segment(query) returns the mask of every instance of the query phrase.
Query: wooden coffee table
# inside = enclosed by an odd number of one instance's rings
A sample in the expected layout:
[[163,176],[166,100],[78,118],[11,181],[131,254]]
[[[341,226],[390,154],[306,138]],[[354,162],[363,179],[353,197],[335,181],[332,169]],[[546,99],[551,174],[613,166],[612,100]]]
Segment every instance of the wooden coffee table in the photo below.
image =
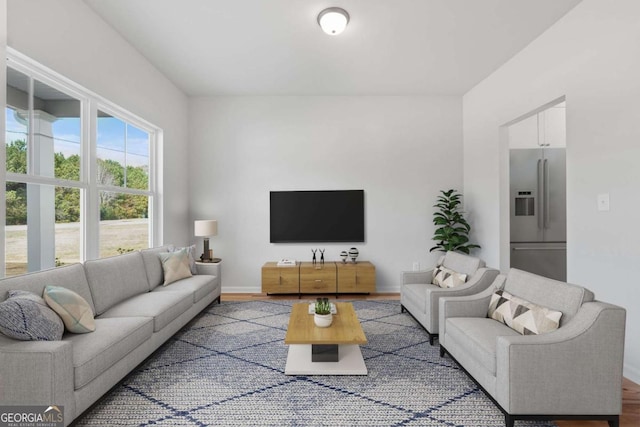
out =
[[321,328],[314,325],[314,315],[308,313],[309,303],[298,303],[293,305],[288,328],[285,338],[285,344],[290,345],[285,370],[285,375],[367,375],[367,369],[359,345],[368,343],[366,337],[359,322],[352,304],[336,302],[337,313],[333,317],[333,322],[329,328]]

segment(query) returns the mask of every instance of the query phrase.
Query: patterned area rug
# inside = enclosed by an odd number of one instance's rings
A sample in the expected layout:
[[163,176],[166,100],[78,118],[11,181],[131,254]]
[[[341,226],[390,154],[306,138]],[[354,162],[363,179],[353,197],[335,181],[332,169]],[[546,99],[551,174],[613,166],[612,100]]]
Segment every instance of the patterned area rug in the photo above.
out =
[[[253,302],[227,302],[210,306],[164,345],[120,385],[100,400],[96,406],[77,422],[77,426],[114,426],[118,425],[161,426],[444,426],[504,426],[504,416],[473,382],[448,357],[440,358],[437,345],[430,346],[425,332],[408,313],[401,314],[399,301],[357,301],[353,303],[369,343],[361,348],[369,372],[367,376],[285,376],[284,371],[288,348],[283,343],[292,303],[288,301],[257,301]],[[552,423],[517,421],[516,426],[552,426]]]

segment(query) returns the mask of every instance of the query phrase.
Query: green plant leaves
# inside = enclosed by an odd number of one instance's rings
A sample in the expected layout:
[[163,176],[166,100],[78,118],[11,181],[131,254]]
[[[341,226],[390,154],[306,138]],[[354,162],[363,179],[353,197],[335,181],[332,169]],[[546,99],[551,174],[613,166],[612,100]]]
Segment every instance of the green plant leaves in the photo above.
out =
[[444,251],[456,251],[469,254],[471,249],[481,247],[478,245],[469,243],[468,235],[471,228],[460,210],[461,198],[463,196],[453,189],[446,191],[441,190],[442,195],[437,197],[437,203],[433,206],[440,210],[433,213],[433,224],[439,227],[435,231],[432,240],[437,242],[436,246],[431,248],[430,252],[435,250]]

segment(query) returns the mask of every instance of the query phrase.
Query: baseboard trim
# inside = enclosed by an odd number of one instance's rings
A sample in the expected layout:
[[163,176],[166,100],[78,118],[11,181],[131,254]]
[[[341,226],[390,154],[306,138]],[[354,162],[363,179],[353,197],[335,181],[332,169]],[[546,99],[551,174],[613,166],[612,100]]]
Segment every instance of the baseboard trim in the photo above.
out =
[[229,286],[225,286],[223,285],[221,289],[222,294],[227,293],[239,293],[241,294],[246,293],[248,294],[261,293],[261,287],[249,287]]
[[624,364],[623,371],[623,375],[628,379],[637,384],[640,384],[640,369],[629,364],[627,363],[628,364]]

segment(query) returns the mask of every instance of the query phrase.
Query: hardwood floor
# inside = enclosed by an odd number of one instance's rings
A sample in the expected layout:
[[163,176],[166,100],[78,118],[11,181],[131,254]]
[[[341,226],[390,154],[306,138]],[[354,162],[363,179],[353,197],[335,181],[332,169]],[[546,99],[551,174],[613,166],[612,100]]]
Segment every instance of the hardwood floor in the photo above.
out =
[[[620,427],[635,427],[640,426],[640,385],[624,378],[623,383],[623,403],[622,413],[620,419]],[[297,299],[297,295],[276,295],[237,293],[224,293],[221,298],[224,301],[242,301],[265,300],[290,300]],[[346,300],[397,300],[401,297],[399,293],[377,293],[368,295],[340,295],[339,299]],[[607,427],[609,424],[605,421],[557,421],[558,427]],[[304,295],[301,299],[306,300],[315,299],[317,295]],[[321,295],[330,297],[335,299],[335,295]]]

